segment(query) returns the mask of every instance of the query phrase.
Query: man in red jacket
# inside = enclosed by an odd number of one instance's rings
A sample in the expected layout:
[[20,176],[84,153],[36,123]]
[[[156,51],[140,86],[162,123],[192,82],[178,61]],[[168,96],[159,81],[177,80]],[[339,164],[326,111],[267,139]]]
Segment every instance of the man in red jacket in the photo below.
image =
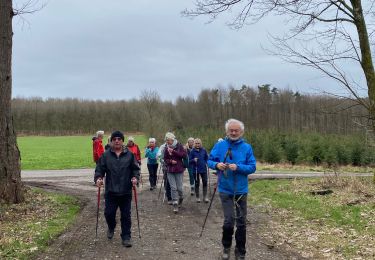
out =
[[128,140],[127,147],[129,151],[130,151],[134,154],[139,165],[140,167],[141,163],[141,155],[140,150],[138,145],[134,143],[134,137],[130,136],[129,135]]
[[104,135],[104,131],[100,130],[101,131],[97,131],[96,136],[96,138],[93,138],[93,159],[95,163],[98,163],[98,161],[101,156],[104,152],[104,148],[102,142],[103,137]]

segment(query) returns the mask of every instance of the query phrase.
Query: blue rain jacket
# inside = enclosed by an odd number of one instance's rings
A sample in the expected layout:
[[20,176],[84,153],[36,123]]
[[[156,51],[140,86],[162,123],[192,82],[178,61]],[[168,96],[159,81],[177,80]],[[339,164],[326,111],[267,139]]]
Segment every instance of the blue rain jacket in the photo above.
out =
[[[220,193],[224,193],[232,195],[235,194],[248,194],[248,175],[256,171],[256,162],[251,145],[245,142],[242,138],[236,141],[232,141],[227,138],[225,140],[220,142],[216,143],[211,151],[208,161],[208,166],[212,169],[216,169],[218,174],[219,181],[218,182],[218,190]],[[226,170],[226,178],[223,171],[218,170],[217,171],[216,166],[219,162],[223,162],[226,154],[229,148],[231,148],[232,157],[228,156],[225,162],[230,164],[233,163],[238,167],[236,171]]]
[[155,164],[159,163],[157,161],[157,156],[159,149],[159,147],[154,147],[154,149],[152,149],[148,147],[145,150],[145,157],[148,158],[147,164]]

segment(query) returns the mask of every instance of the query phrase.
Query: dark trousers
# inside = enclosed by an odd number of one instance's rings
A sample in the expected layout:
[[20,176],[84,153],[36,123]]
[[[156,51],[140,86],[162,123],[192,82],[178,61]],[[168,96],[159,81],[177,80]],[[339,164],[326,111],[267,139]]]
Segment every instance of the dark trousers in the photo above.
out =
[[234,226],[236,223],[235,241],[236,239],[236,248],[240,254],[246,254],[246,226],[247,204],[247,194],[241,195],[236,195],[235,198],[237,202],[236,205],[236,213],[235,215],[233,195],[226,194],[224,193],[220,193],[220,197],[222,205],[224,216],[224,220],[222,238],[222,244],[224,248],[230,248],[232,244],[232,238],[234,231]]
[[117,208],[120,207],[121,217],[121,237],[123,240],[131,238],[131,205],[132,195],[115,196],[110,194],[105,194],[105,208],[104,213],[109,230],[114,230],[116,226],[116,216]]
[[194,187],[195,181],[194,172],[195,174],[195,167],[193,167],[189,166],[188,168],[189,178],[190,186],[193,187]]
[[169,184],[167,176],[167,168],[165,167],[163,167],[163,174],[164,184],[164,188],[166,192],[166,196],[168,201],[172,201],[171,190],[170,184]]
[[195,182],[195,193],[197,197],[199,197],[199,193],[200,179],[202,179],[203,189],[203,196],[206,196],[207,194],[207,187],[208,177],[207,172],[203,173],[198,173],[195,171],[194,170],[193,174]]
[[157,177],[158,164],[147,164],[147,166],[149,173],[149,178],[150,186],[152,187],[156,187]]

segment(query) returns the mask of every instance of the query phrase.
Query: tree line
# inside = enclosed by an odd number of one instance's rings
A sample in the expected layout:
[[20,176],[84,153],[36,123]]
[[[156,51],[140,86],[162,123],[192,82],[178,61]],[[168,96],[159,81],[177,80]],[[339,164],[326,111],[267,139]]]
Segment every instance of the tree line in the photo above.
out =
[[18,134],[53,135],[82,134],[93,134],[101,128],[109,134],[112,130],[119,129],[126,132],[142,132],[161,140],[166,131],[174,131],[182,143],[189,137],[200,137],[206,148],[210,150],[219,137],[225,137],[224,124],[228,118],[237,118],[246,124],[245,138],[253,145],[255,154],[258,160],[270,163],[287,162],[292,164],[299,163],[338,165],[371,165],[375,164],[375,151],[371,130],[366,129],[366,110],[362,107],[341,99],[325,95],[305,95],[288,90],[280,90],[269,85],[264,85],[254,88],[245,85],[238,89],[233,88],[203,89],[196,98],[188,97],[178,97],[174,102],[162,101],[157,91],[143,91],[139,99],[112,101],[48,98],[13,98],[13,117]]
[[256,87],[244,86],[238,89],[232,88],[203,89],[196,98],[190,97],[178,97],[174,102],[162,101],[157,91],[143,91],[139,99],[125,100],[88,100],[73,98],[16,98],[12,99],[12,112],[16,130],[19,134],[50,135],[81,134],[95,133],[99,128],[109,131],[116,129],[120,129],[127,132],[134,132],[141,131],[157,137],[168,130],[174,131],[190,127],[217,128],[222,129],[225,121],[232,117],[243,121],[248,128],[256,130],[269,129],[285,132],[315,132],[323,134],[351,134],[366,131],[367,119],[366,110],[350,101],[326,95],[307,95],[289,90],[280,90],[269,85],[264,85]]
[[[344,135],[340,134],[327,134],[325,135],[314,132],[288,132],[278,131],[274,129],[250,130],[245,128],[244,139],[251,143],[257,161],[273,164],[278,163],[317,165],[324,165],[330,167],[341,165],[368,166],[372,167],[375,166],[375,144],[374,139],[367,135],[357,134]],[[198,137],[202,140],[203,146],[210,150],[219,138],[224,138],[224,131],[219,129],[209,129],[190,128],[176,131],[176,134],[182,140],[186,140],[190,137]]]

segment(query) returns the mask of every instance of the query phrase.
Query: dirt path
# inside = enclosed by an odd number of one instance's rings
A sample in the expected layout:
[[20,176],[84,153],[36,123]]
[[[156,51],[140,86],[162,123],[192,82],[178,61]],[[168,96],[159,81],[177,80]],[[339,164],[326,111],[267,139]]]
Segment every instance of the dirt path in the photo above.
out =
[[[221,250],[221,237],[222,213],[218,196],[215,197],[203,237],[199,238],[202,224],[209,204],[202,203],[198,204],[188,192],[188,178],[186,172],[184,178],[185,199],[178,215],[173,214],[171,206],[162,203],[162,198],[158,199],[159,190],[149,191],[147,170],[142,166],[143,185],[139,189],[139,210],[142,239],[138,238],[137,224],[134,206],[132,210],[132,236],[134,244],[132,248],[124,248],[121,244],[119,224],[116,228],[114,237],[111,241],[106,238],[106,225],[103,213],[103,207],[101,207],[100,214],[98,236],[97,242],[95,238],[96,210],[96,196],[97,188],[92,185],[92,178],[93,170],[42,171],[34,172],[23,172],[22,176],[25,183],[29,185],[36,186],[51,190],[75,195],[82,201],[83,207],[82,211],[74,225],[54,242],[47,251],[38,257],[38,259],[168,259],[217,259]],[[248,216],[247,246],[248,251],[247,259],[303,259],[299,255],[282,248],[267,247],[267,241],[262,241],[257,234],[257,224],[266,222],[268,217],[258,214],[250,204]],[[101,205],[105,204],[102,197]]]

